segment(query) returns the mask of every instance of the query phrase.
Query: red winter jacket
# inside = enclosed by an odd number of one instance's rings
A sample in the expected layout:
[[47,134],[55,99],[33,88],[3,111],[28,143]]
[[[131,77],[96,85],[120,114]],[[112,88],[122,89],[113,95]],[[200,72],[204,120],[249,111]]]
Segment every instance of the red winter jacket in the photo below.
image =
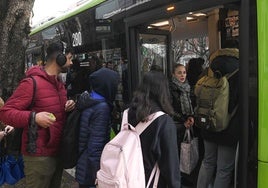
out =
[[[58,80],[56,76],[49,76],[45,71],[43,67],[36,66],[27,71],[26,75],[28,78],[23,79],[20,83],[18,87],[13,94],[8,100],[5,105],[0,111],[0,120],[6,124],[13,126],[17,128],[24,128],[22,138],[22,154],[26,155],[30,155],[26,150],[28,135],[27,137],[28,130],[28,126],[30,118],[31,111],[37,112],[49,112],[54,114],[56,118],[55,123],[48,128],[43,128],[38,125],[38,137],[36,143],[37,146],[36,153],[31,156],[53,156],[57,155],[61,138],[63,126],[64,125],[66,116],[65,111],[65,104],[67,100],[67,94],[63,84]],[[34,104],[31,110],[28,109],[32,101],[33,93],[33,80],[28,76],[32,76],[36,81],[36,90]]]

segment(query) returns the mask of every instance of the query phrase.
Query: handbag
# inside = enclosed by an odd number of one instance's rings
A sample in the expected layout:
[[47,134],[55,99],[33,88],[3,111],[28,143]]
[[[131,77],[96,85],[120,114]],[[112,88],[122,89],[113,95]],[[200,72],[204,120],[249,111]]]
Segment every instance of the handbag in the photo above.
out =
[[4,174],[5,178],[5,183],[10,184],[8,185],[13,185],[15,184],[25,176],[24,173],[24,168],[22,156],[17,157],[17,158],[11,155],[7,155],[4,160],[2,164],[2,170]]
[[7,153],[6,142],[6,138],[3,140],[2,140],[0,148],[0,186],[6,183],[10,185],[14,185],[15,184],[25,176],[24,173],[24,166],[23,162],[22,155],[16,156],[11,155]]
[[193,128],[191,127],[192,128],[187,128],[185,131],[183,142],[181,143],[180,154],[180,168],[181,172],[188,174],[189,174],[193,171],[197,164],[199,159],[198,142],[198,138],[194,136]]

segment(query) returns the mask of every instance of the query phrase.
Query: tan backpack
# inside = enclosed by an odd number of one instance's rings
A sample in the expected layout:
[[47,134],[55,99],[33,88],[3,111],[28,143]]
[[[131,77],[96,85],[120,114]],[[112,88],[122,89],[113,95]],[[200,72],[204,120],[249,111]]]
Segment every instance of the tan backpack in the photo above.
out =
[[197,106],[195,109],[195,113],[196,117],[195,121],[197,127],[211,131],[219,132],[227,128],[230,120],[236,112],[237,107],[233,110],[231,114],[228,112],[229,100],[229,84],[228,79],[238,72],[238,69],[231,73],[221,77],[222,78],[216,78],[213,73],[211,69],[208,70],[208,75],[202,77],[197,83],[195,87],[195,91]]

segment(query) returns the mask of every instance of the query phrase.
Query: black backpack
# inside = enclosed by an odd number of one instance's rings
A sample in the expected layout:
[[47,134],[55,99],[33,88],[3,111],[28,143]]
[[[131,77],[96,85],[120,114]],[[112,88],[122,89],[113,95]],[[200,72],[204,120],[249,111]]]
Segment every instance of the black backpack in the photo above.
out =
[[79,110],[75,109],[68,115],[66,123],[63,129],[63,134],[61,142],[60,151],[60,159],[62,163],[64,169],[69,169],[75,167],[77,163],[79,156],[80,156],[78,148],[79,148],[79,137],[80,121],[81,113]]

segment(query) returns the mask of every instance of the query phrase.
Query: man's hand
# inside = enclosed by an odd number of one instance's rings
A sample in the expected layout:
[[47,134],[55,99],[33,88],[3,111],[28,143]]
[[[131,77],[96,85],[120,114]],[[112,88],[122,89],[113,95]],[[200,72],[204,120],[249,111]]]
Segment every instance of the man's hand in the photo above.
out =
[[51,113],[45,112],[40,112],[36,114],[35,118],[35,122],[40,126],[44,128],[47,128],[51,126],[55,121],[55,119],[51,118]]
[[68,112],[72,111],[75,107],[75,102],[72,100],[68,100],[65,105],[65,111]]
[[0,142],[6,135],[4,131],[0,131]]
[[10,133],[14,130],[14,127],[7,125],[4,130],[5,134],[9,134]]

